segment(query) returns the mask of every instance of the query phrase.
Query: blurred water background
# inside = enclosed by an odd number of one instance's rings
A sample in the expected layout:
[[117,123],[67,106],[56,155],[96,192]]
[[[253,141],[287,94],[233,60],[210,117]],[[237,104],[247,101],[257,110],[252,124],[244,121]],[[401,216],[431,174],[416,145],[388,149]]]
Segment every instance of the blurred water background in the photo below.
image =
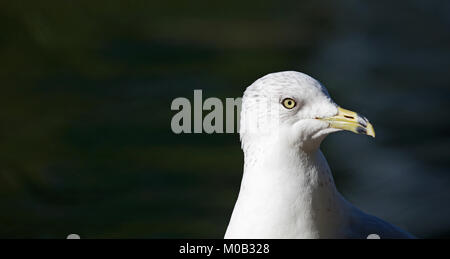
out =
[[370,119],[377,133],[376,139],[345,133],[330,135],[322,146],[340,190],[349,200],[364,210],[394,223],[420,237],[450,237],[450,119],[450,1],[330,1],[197,1],[4,1],[0,2],[0,219],[0,237],[63,238],[73,232],[84,238],[222,238],[240,187],[243,159],[237,134],[173,134],[169,125],[174,112],[170,110],[171,100],[181,96],[193,99],[193,89],[203,89],[203,97],[239,97],[248,85],[267,73],[286,70],[302,71],[318,79],[325,85],[336,102],[347,108],[359,111]]

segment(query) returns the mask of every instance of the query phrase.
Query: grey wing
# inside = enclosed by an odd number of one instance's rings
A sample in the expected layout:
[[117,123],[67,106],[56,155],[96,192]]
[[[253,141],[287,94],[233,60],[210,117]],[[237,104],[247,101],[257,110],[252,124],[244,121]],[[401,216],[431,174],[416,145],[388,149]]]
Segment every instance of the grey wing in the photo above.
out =
[[371,215],[365,213],[357,209],[356,208],[350,221],[350,233],[346,233],[350,236],[348,237],[359,238],[367,238],[369,235],[374,234],[378,235],[382,239],[414,239],[415,237],[409,233],[381,219]]

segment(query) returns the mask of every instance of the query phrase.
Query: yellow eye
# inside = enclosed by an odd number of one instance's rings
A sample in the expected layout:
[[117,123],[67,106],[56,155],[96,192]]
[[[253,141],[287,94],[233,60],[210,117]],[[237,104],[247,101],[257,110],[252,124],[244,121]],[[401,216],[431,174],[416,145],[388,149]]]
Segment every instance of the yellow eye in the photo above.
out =
[[290,109],[294,108],[296,105],[296,101],[294,99],[290,98],[285,98],[284,100],[283,98],[282,104],[285,108]]

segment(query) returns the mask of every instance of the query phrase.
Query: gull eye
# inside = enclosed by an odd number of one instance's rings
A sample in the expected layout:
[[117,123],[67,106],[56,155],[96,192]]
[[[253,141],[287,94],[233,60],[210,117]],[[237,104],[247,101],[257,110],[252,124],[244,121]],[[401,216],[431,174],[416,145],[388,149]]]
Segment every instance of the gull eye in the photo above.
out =
[[296,105],[296,101],[294,99],[290,98],[286,98],[282,100],[282,104],[285,108],[290,109],[294,108]]

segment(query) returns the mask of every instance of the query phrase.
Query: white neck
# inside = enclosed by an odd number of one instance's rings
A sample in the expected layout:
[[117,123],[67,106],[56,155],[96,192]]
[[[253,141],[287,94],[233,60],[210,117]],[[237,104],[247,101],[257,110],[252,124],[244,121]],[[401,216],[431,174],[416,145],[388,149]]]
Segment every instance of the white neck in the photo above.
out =
[[288,144],[279,139],[268,140],[257,143],[252,140],[253,145],[243,145],[245,160],[245,165],[241,188],[225,238],[311,238],[332,237],[339,232],[346,214],[345,207],[345,202],[336,189],[329,166],[321,152],[318,148],[307,152],[302,150],[298,145]]

